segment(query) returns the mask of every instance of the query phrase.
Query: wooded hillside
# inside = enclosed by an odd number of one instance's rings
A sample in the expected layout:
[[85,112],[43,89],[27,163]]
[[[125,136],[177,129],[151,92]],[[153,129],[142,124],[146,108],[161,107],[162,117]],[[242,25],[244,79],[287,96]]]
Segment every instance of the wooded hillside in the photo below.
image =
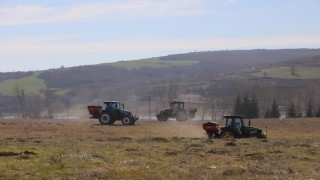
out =
[[[215,108],[230,111],[238,94],[251,96],[254,92],[259,100],[262,114],[275,97],[281,105],[286,105],[290,101],[303,101],[293,97],[297,94],[305,94],[308,89],[314,91],[313,96],[319,98],[317,88],[320,77],[320,71],[311,68],[319,68],[320,49],[288,49],[284,50],[249,50],[194,52],[183,54],[170,55],[156,58],[132,61],[126,61],[88,66],[54,69],[38,72],[38,76],[33,76],[43,81],[47,88],[55,94],[55,111],[58,112],[67,108],[80,107],[85,108],[87,104],[98,104],[106,100],[118,100],[127,102],[130,108],[135,108],[139,104],[141,109],[147,109],[145,104],[151,95],[155,107],[154,111],[160,108],[160,95],[154,90],[162,86],[164,95],[170,84],[175,86],[175,91],[170,98],[182,98],[178,95],[195,95],[198,99],[188,99],[192,101],[201,102],[201,107],[206,101],[210,101],[210,106],[215,103]],[[18,72],[14,73],[0,73],[0,91],[1,95],[0,110],[3,114],[17,112],[17,95],[14,90],[18,87],[22,89],[20,80],[33,74],[33,72]],[[38,87],[38,94],[25,94],[34,97],[39,96],[39,102],[44,101],[46,88]],[[289,78],[284,75],[273,75],[287,70],[288,74],[294,78]],[[11,95],[7,95],[4,91],[12,88]],[[3,87],[5,84],[17,84],[11,87]],[[313,74],[307,74],[310,70]],[[292,69],[297,71],[292,73]],[[267,97],[266,92],[271,99]]]

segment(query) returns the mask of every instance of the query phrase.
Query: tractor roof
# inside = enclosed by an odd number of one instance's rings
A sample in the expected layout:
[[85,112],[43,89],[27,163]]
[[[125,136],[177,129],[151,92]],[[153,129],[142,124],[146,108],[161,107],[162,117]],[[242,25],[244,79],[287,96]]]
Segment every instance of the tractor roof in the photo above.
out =
[[224,118],[243,118],[243,116],[239,115],[226,115],[228,116],[224,116]]
[[185,103],[182,101],[172,101],[169,103]]
[[104,104],[109,103],[119,103],[119,101],[105,101]]

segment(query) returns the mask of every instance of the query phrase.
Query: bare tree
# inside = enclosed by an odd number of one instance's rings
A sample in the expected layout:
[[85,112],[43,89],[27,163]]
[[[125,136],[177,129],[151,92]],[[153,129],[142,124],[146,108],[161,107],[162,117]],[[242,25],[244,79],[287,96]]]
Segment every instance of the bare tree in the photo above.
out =
[[166,107],[165,92],[166,87],[165,87],[166,85],[164,81],[161,85],[154,87],[153,92],[155,96],[159,97],[160,103],[164,109]]
[[272,100],[276,98],[277,97],[277,93],[275,89],[274,88],[269,86],[265,84],[263,86],[263,84],[260,86],[253,89],[255,89],[254,93],[256,94],[259,104],[258,105],[260,110],[260,114],[265,114],[271,106],[272,104]]
[[314,100],[316,92],[316,89],[314,85],[310,85],[306,88],[305,92],[306,98],[305,97],[306,103],[305,101],[306,116],[309,117],[313,117]]
[[53,91],[49,89],[51,88],[47,87],[44,96],[45,94],[46,107],[48,115],[49,120],[50,119],[53,119],[53,113],[54,115],[53,107],[55,99],[55,96]]
[[160,85],[153,88],[153,94],[159,98],[160,103],[164,109],[165,108],[166,108],[170,101],[175,99],[176,97],[177,99],[178,91],[178,84],[173,81],[169,83],[164,82]]
[[38,95],[31,95],[26,97],[26,101],[28,116],[32,119],[41,119],[41,112],[42,112],[44,108],[43,107],[43,99]]
[[202,99],[201,114],[201,120],[204,120],[206,115],[207,115],[207,114],[209,110],[210,102],[210,98],[208,97],[203,97]]
[[18,117],[23,118],[21,119],[25,119],[27,116],[27,114],[25,102],[25,93],[23,88],[20,88],[18,84],[17,84],[14,89],[14,93],[15,93],[17,99],[18,113]]
[[216,120],[218,116],[217,111],[216,98],[214,97],[208,92],[205,96],[201,98],[202,103],[201,110],[201,115],[200,113],[201,120],[204,120],[206,116],[210,115],[212,120]]
[[296,69],[294,64],[292,63],[290,66],[291,75],[296,75]]
[[263,77],[265,78],[269,76],[267,71],[263,71]]
[[210,100],[209,109],[210,107],[211,116],[211,120],[216,120],[218,117],[217,106],[214,99],[212,97]]

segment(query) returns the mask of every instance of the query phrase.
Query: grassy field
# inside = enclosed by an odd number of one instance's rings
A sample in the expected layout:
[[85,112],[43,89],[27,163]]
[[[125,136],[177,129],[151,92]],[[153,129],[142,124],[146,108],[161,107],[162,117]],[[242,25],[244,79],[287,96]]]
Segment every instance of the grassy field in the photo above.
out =
[[84,119],[76,121],[53,120],[49,121],[31,120],[0,120],[0,179],[318,179],[320,175],[320,119],[274,120],[254,120],[252,124],[263,129],[267,126],[268,140],[262,141],[254,138],[250,139],[239,139],[232,143],[222,140],[207,141],[203,136],[202,121],[182,122],[173,121],[169,122],[141,121],[134,126],[124,126],[120,125],[108,126],[99,125],[95,120]]
[[137,60],[127,61],[122,61],[113,63],[103,64],[104,65],[109,65],[113,66],[118,67],[129,69],[138,69],[144,67],[155,67],[157,68],[175,66],[186,66],[193,65],[198,63],[198,61],[188,60],[161,60],[158,58],[150,58],[148,59]]
[[[295,67],[296,74],[294,75],[291,74],[291,70],[289,66],[282,66],[278,67],[270,68],[266,70],[263,70],[268,73],[268,77],[274,78],[289,79],[319,79],[320,77],[320,68],[316,67]],[[254,76],[263,77],[263,72],[258,72],[260,73],[255,73],[253,74]]]
[[39,79],[38,76],[40,73],[41,72],[36,72],[29,76],[27,77],[21,78],[19,79],[7,80],[1,83],[0,84],[0,92],[4,95],[10,96],[14,96],[15,91],[14,91],[17,86],[20,88],[21,88],[25,89],[25,93],[30,94],[38,94],[40,89],[45,89],[46,87],[45,82],[44,84],[43,80]]
[[[46,89],[47,87],[43,80],[39,79],[38,77],[41,72],[35,72],[31,75],[23,78],[17,79],[7,80],[3,82],[0,83],[0,92],[2,95],[9,96],[15,96],[15,88],[17,88],[17,86],[20,88],[24,89],[26,94],[39,94],[41,89]],[[70,91],[70,89],[50,89],[54,91],[56,95],[62,96],[66,94],[66,93]]]

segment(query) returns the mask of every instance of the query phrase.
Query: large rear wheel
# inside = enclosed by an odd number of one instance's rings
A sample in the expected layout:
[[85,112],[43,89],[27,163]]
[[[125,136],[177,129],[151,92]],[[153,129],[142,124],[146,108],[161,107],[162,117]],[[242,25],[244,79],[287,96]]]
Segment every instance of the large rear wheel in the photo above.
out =
[[115,122],[114,121],[110,115],[111,114],[105,113],[103,114],[102,114],[99,120],[99,122],[103,125],[111,125]]
[[187,120],[189,116],[188,115],[185,111],[181,111],[177,113],[176,118],[177,121],[186,121]]
[[229,131],[225,131],[221,133],[221,138],[225,140],[231,140],[235,139],[235,134],[233,132]]

